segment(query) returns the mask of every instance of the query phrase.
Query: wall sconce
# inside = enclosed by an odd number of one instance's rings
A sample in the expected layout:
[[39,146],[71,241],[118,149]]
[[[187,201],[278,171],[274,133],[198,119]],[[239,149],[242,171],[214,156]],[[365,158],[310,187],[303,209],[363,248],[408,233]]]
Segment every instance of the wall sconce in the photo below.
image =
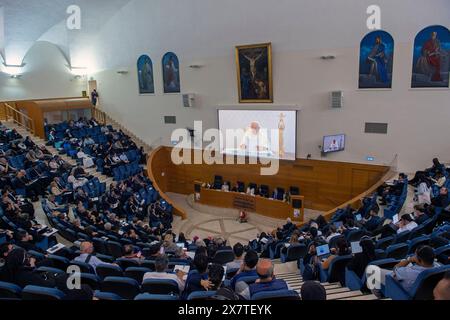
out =
[[129,71],[127,70],[118,70],[117,73],[121,75],[125,75],[129,73]]
[[76,76],[81,76],[79,77],[86,76],[87,76],[88,72],[88,69],[84,67],[72,67],[71,65],[70,69],[71,73],[75,75]]
[[21,65],[11,65],[4,63],[3,64],[3,71],[11,76],[11,78],[20,78],[23,68],[26,65],[22,63]]

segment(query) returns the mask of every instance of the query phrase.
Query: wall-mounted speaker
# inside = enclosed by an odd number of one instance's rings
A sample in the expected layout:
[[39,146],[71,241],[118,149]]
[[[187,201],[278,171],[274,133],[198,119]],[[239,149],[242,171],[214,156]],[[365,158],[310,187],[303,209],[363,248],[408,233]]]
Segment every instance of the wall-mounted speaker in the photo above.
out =
[[186,108],[193,108],[194,106],[195,98],[195,94],[191,93],[187,93],[189,94],[183,94],[182,96],[183,102],[183,106]]
[[334,108],[342,108],[343,106],[343,92],[341,91],[333,91],[331,94],[331,107]]

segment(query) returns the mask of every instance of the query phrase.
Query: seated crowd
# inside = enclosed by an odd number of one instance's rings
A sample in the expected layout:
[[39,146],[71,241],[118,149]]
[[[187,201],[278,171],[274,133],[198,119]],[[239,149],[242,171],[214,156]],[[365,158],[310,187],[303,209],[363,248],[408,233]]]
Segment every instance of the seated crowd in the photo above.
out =
[[[401,214],[402,203],[393,213],[389,205],[382,211],[377,201],[380,198],[380,205],[399,202],[408,184],[407,175],[400,174],[398,180],[386,184],[379,188],[376,194],[363,200],[363,204],[357,211],[349,206],[336,212],[329,222],[321,216],[300,227],[295,226],[289,219],[283,227],[275,229],[270,233],[262,233],[248,245],[264,257],[274,259],[278,258],[285,259],[289,248],[299,248],[294,252],[299,253],[291,260],[297,260],[304,280],[329,281],[339,281],[343,285],[349,284],[345,271],[352,271],[360,280],[364,275],[368,264],[376,264],[383,259],[392,258],[387,269],[381,263],[382,277],[381,282],[384,288],[386,274],[395,279],[406,292],[410,292],[422,271],[450,264],[450,210],[447,186],[443,178],[447,175],[445,168],[435,158],[433,168],[417,174],[412,185],[418,186],[426,181],[439,181],[439,192],[430,194],[430,201],[423,203],[415,196],[414,212]],[[374,290],[373,293],[382,296],[386,294],[383,290]],[[357,253],[351,253],[355,243],[360,248]],[[364,284],[357,289],[368,290]],[[330,269],[336,269],[330,273]]]
[[115,176],[115,169],[135,163],[140,164],[144,164],[146,160],[146,156],[142,147],[138,149],[132,139],[121,131],[114,130],[111,126],[101,125],[94,119],[79,118],[79,120],[60,123],[56,125],[46,125],[45,130],[47,134],[48,143],[54,146],[58,149],[66,152],[71,156],[77,159],[86,167],[93,167],[94,163],[102,173],[109,176]]
[[[178,236],[172,232],[172,208],[153,188],[150,180],[141,172],[112,184],[108,189],[80,166],[73,167],[42,147],[38,147],[44,156],[36,152],[36,147],[30,139],[24,139],[15,132],[0,127],[0,138],[2,142],[2,195],[0,241],[0,287],[6,283],[6,287],[13,285],[26,292],[30,285],[56,289],[61,299],[144,299],[159,294],[178,299],[203,299],[240,300],[256,299],[268,293],[278,293],[290,298],[308,300],[326,300],[326,292],[320,282],[340,282],[345,286],[347,282],[345,268],[361,279],[368,265],[385,258],[396,258],[387,265],[381,265],[383,287],[393,278],[407,291],[411,290],[421,273],[450,263],[450,251],[446,249],[450,243],[450,208],[439,206],[445,202],[446,193],[432,194],[430,203],[417,203],[412,213],[399,216],[400,210],[393,207],[403,195],[408,182],[406,176],[401,174],[398,180],[381,187],[376,194],[363,200],[362,206],[356,210],[350,207],[338,210],[329,221],[320,216],[300,227],[288,219],[285,225],[269,232],[260,234],[246,245],[238,243],[231,248],[222,237],[188,240],[181,232]],[[277,278],[273,260],[280,258],[282,262],[297,261],[304,282],[298,295],[285,280]],[[50,225],[74,245],[57,247],[56,237],[35,220],[32,201],[43,195],[42,205]],[[435,299],[449,299],[449,272],[437,283],[433,293]],[[67,288],[68,266],[75,266],[80,269],[81,287],[73,289]],[[66,140],[71,141],[70,133],[80,128],[99,126],[96,122],[82,120],[69,124]],[[19,162],[24,168],[10,167],[12,157],[28,154],[32,149],[38,159]],[[116,150],[127,150],[127,143],[118,132],[117,139],[112,138],[110,147],[119,141],[123,145]],[[377,199],[392,206],[381,214]],[[432,179],[442,180],[434,171],[425,173]],[[57,130],[49,129],[50,140],[56,140]],[[373,289],[374,294],[385,297],[386,291]],[[26,180],[28,170],[35,172],[34,179]],[[386,212],[397,212],[397,217],[386,218]],[[359,245],[361,251],[351,253],[355,243]],[[329,271],[337,268],[340,260],[338,273]],[[363,284],[359,289],[369,291]],[[95,150],[92,158],[99,158]],[[441,202],[432,202],[440,196]]]

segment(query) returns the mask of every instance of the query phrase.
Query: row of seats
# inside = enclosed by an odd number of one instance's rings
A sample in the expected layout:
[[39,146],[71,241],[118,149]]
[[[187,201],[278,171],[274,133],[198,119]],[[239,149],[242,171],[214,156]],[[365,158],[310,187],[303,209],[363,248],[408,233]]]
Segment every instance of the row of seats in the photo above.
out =
[[388,219],[393,219],[394,215],[399,214],[404,205],[405,202],[407,197],[408,191],[408,181],[409,180],[405,179],[406,180],[403,186],[403,189],[401,194],[397,196],[398,195],[390,195],[386,197],[387,206],[384,210],[384,217]]
[[113,169],[113,176],[115,181],[121,181],[126,179],[134,175],[139,174],[143,170],[141,166],[139,166],[139,161],[135,161],[135,162],[129,164],[123,165]]
[[[94,296],[100,300],[122,300],[127,298],[142,301],[172,301],[179,300],[179,296],[171,294],[158,294],[147,292],[141,293],[137,284],[133,279],[124,279],[111,277],[103,281],[101,290],[96,290]],[[23,290],[19,287],[10,283],[0,282],[0,295],[5,297],[10,300],[61,300],[65,298],[65,293],[59,289],[42,287],[30,285],[25,287]],[[252,296],[252,300],[266,301],[283,300],[300,300],[299,296],[297,292],[293,290],[277,290],[279,291],[261,292]],[[201,291],[191,293],[186,300],[201,300],[213,298],[217,291]],[[104,291],[103,290],[111,290],[119,293]]]

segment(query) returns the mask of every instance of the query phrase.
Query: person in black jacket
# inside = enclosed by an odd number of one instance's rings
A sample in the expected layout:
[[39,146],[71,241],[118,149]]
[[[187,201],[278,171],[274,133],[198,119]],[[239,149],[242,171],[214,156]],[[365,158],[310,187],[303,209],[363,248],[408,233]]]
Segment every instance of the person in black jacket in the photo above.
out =
[[360,242],[360,245],[362,249],[362,253],[356,253],[347,266],[348,269],[355,272],[359,276],[361,279],[363,275],[368,264],[376,259],[375,250],[375,246],[372,240],[368,238],[363,237]]
[[34,285],[46,287],[55,287],[56,283],[55,283],[54,279],[45,277],[41,274],[34,271],[36,266],[36,260],[33,258],[28,256],[26,250],[18,248],[11,251],[6,258],[6,262],[4,270],[1,272],[3,273],[1,278],[8,282],[16,284],[23,288],[28,285]]

